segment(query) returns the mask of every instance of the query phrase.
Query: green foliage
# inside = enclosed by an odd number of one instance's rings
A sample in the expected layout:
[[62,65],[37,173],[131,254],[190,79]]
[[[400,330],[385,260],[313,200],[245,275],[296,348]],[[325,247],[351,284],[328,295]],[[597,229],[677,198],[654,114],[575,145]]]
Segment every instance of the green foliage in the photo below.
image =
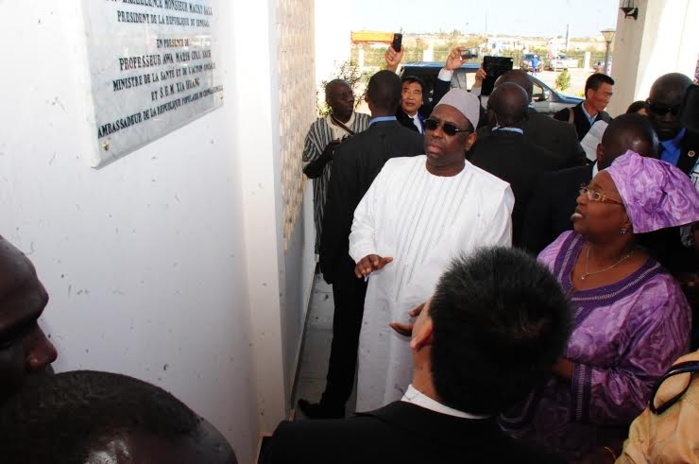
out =
[[337,65],[337,70],[332,77],[322,80],[316,90],[317,110],[320,117],[326,116],[330,113],[330,109],[325,100],[325,87],[331,80],[338,79],[342,79],[348,82],[355,95],[355,106],[358,101],[361,101],[361,97],[357,98],[362,89],[366,88],[370,75],[368,72],[361,72],[357,63],[351,59]]
[[555,81],[555,85],[558,90],[565,91],[570,87],[571,81],[570,75],[567,69],[564,69],[557,77]]

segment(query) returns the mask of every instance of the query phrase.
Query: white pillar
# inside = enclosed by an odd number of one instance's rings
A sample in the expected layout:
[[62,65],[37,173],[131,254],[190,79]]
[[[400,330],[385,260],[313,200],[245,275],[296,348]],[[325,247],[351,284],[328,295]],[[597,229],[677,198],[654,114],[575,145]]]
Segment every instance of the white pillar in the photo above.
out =
[[618,11],[613,57],[612,76],[616,82],[614,95],[607,110],[614,116],[623,113],[631,102],[647,98],[652,83],[661,75],[671,72],[680,72],[692,77],[699,52],[699,28],[695,27],[699,20],[699,2],[691,0],[637,0],[636,4],[639,9],[638,19],[624,18],[624,12]]

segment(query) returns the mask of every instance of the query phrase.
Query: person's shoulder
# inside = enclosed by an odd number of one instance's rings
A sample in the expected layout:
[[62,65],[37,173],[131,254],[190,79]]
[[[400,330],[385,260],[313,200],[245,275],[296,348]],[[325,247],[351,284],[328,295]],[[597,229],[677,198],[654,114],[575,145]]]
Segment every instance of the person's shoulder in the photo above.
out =
[[371,118],[368,114],[357,112],[355,112],[355,118],[354,125],[359,127],[362,131],[369,127],[369,123],[371,119]]
[[269,464],[305,462],[352,462],[344,459],[351,456],[358,458],[363,452],[356,447],[354,440],[367,441],[377,434],[376,427],[382,427],[380,421],[370,418],[357,418],[318,420],[282,421],[267,442],[260,461]]
[[554,114],[552,119],[562,122],[567,123],[570,117],[570,113],[573,112],[579,111],[580,107],[581,107],[581,103],[571,107],[563,108]]
[[311,123],[310,127],[311,129],[316,128],[327,126],[328,126],[327,117],[323,116],[322,117],[318,117],[316,120]]
[[568,186],[573,185],[577,188],[580,183],[590,183],[592,171],[592,166],[575,166],[564,169],[545,173],[542,178],[542,183],[546,182],[552,185],[549,186],[554,189],[560,186]]
[[396,157],[388,159],[384,165],[384,170],[391,171],[397,171],[405,169],[410,169],[416,165],[424,164],[426,161],[426,155],[416,155],[418,156],[402,157]]
[[680,143],[684,146],[686,146],[690,149],[695,149],[696,146],[699,145],[699,132],[693,131],[687,129]]
[[492,192],[504,191],[509,188],[509,183],[467,161],[465,169],[472,177],[472,181],[477,185],[479,190],[484,190]]

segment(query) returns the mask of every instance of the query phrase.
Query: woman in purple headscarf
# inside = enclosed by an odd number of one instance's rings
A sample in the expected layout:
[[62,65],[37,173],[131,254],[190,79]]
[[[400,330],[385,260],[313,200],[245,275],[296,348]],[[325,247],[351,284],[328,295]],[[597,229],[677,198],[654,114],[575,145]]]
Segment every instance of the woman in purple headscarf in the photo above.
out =
[[565,232],[539,254],[539,260],[549,266],[577,309],[572,334],[563,357],[559,359],[548,382],[530,395],[525,405],[502,416],[501,425],[515,437],[569,460],[577,459],[596,446],[624,437],[630,423],[644,408],[653,384],[689,346],[691,310],[681,290],[671,275],[637,245],[637,234],[699,221],[699,195],[685,174],[669,164],[655,159],[645,158],[629,151],[597,174],[588,186],[582,186],[573,217],[574,231]]

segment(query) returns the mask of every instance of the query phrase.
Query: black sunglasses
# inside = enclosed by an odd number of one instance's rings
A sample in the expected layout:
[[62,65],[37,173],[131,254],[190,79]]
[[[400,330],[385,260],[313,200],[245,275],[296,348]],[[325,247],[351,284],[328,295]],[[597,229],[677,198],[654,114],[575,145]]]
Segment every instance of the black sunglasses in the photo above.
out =
[[[649,401],[649,408],[653,414],[661,414],[679,401],[689,388],[692,382],[692,375],[699,372],[699,361],[686,361],[674,365],[670,369],[662,378],[657,381],[652,391],[651,397]],[[689,373],[686,386],[677,394],[663,403],[661,404],[656,404],[655,397],[661,385],[668,378],[680,374],[684,374]]]
[[450,123],[443,123],[435,119],[429,118],[424,121],[425,129],[432,131],[436,130],[437,128],[441,126],[444,133],[450,136],[453,136],[460,132],[465,132],[467,133],[472,132],[472,129],[459,129],[454,125]]
[[649,99],[646,102],[649,111],[657,115],[661,115],[661,116],[665,115],[669,112],[674,116],[676,116],[680,113],[681,105],[668,106],[660,104],[654,103]]

